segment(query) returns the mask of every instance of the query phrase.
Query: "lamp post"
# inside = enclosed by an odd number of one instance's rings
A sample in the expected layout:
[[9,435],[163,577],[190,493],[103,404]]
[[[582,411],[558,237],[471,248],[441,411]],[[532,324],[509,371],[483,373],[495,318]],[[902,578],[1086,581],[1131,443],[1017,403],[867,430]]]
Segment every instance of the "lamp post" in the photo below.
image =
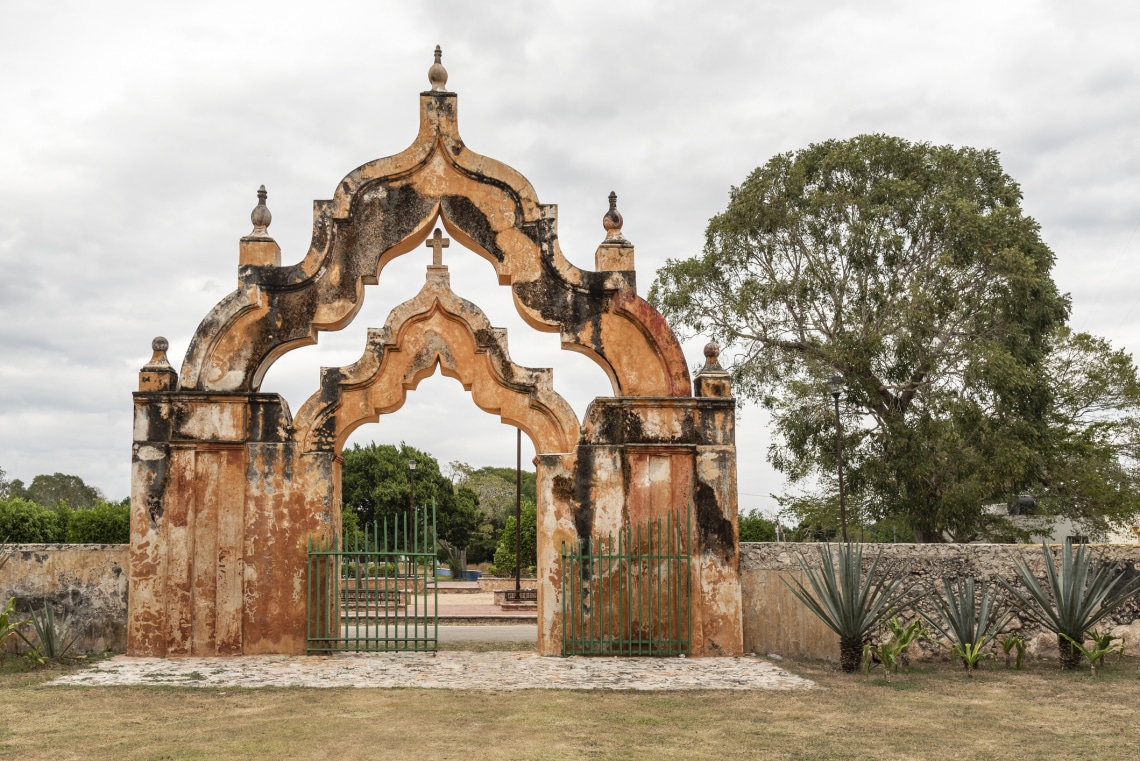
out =
[[417,464],[415,460],[411,459],[408,464],[410,476],[409,516],[409,520],[414,520],[414,476]]
[[843,470],[842,435],[842,428],[839,410],[839,398],[843,388],[843,377],[837,374],[829,378],[828,385],[834,404],[836,427],[836,447],[838,467],[839,498],[841,533],[842,542],[848,542],[845,502]]
[[515,575],[515,586],[516,594],[521,588],[521,428],[517,428],[516,453],[516,525],[515,548],[516,552]]

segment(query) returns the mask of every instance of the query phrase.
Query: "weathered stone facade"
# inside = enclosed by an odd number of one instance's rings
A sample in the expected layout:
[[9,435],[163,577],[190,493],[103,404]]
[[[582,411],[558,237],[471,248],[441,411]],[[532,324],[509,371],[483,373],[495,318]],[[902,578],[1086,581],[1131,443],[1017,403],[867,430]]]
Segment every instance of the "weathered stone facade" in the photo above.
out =
[[[300,263],[281,267],[281,251],[267,231],[271,218],[261,189],[252,232],[239,243],[238,288],[206,315],[192,341],[179,374],[167,363],[165,341],[158,338],[135,395],[129,653],[154,656],[305,652],[306,542],[340,532],[340,450],[353,428],[400,409],[408,392],[437,370],[461,381],[479,407],[529,435],[537,451],[539,653],[560,653],[559,546],[636,522],[692,508],[693,654],[734,656],[742,651],[738,562],[734,409],[730,384],[713,351],[694,388],[679,343],[660,315],[635,290],[634,247],[621,234],[622,220],[612,196],[593,272],[570,265],[558,246],[556,206],[540,203],[532,186],[517,171],[471,151],[458,136],[456,95],[443,89],[447,77],[438,63],[432,70],[433,89],[420,95],[420,131],[411,147],[400,154],[368,163],[341,180],[332,200],[315,203],[312,245]],[[288,350],[315,343],[318,331],[343,329],[359,311],[368,284],[376,283],[388,261],[422,247],[437,223],[458,243],[490,261],[525,321],[538,330],[560,333],[563,347],[590,356],[610,378],[615,397],[595,399],[582,423],[553,388],[550,371],[519,367],[509,359],[505,331],[491,327],[478,307],[452,293],[437,231],[435,260],[419,293],[393,311],[384,328],[370,331],[361,360],[348,367],[322,369],[319,389],[293,416],[281,396],[260,391],[267,368]]]
[[[745,650],[750,652],[826,658],[838,656],[838,638],[812,614],[788,589],[783,580],[804,579],[796,560],[796,554],[802,551],[813,568],[818,566],[818,545],[785,543],[743,543],[741,547],[741,577],[744,605],[743,621]],[[1012,559],[1019,552],[1040,579],[1044,581],[1044,562],[1039,546],[980,544],[868,544],[863,551],[865,566],[882,550],[882,562],[903,562],[909,570],[910,585],[941,588],[942,580],[970,577],[991,586],[999,575],[1014,583],[1017,578]],[[1140,641],[1140,596],[1136,596],[1108,618],[1102,627],[1128,636],[1130,654],[1136,654]],[[1045,632],[1030,621],[1014,619],[1008,629],[1018,629],[1029,644],[1031,654],[1053,658],[1057,656],[1056,637]],[[1096,550],[1104,561],[1123,564],[1126,581],[1140,573],[1140,545],[1097,545]],[[1055,545],[1053,554],[1059,559],[1061,548]],[[941,654],[936,648],[930,647],[927,654]],[[914,650],[922,652],[921,644]]]
[[128,563],[129,549],[127,545],[22,544],[9,546],[10,556],[0,569],[0,607],[11,597],[17,598],[17,610],[26,617],[31,611],[41,612],[45,605],[51,605],[62,643],[76,637],[73,652],[123,651],[127,645]]

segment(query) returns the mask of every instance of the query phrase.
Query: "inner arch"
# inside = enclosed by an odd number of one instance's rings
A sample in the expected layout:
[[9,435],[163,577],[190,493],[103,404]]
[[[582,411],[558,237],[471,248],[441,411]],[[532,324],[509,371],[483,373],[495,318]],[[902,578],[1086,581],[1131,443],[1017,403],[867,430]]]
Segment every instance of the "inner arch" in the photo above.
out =
[[295,421],[294,434],[305,451],[340,451],[353,429],[403,407],[407,393],[438,370],[460,381],[481,409],[499,415],[503,422],[520,428],[530,437],[538,454],[567,453],[577,444],[580,426],[572,408],[553,388],[551,370],[520,367],[510,359],[505,330],[492,327],[481,309],[451,292],[446,267],[431,267],[424,288],[413,298],[395,308],[383,328],[369,330],[366,350],[357,362],[347,367],[322,369],[321,389],[302,406]]

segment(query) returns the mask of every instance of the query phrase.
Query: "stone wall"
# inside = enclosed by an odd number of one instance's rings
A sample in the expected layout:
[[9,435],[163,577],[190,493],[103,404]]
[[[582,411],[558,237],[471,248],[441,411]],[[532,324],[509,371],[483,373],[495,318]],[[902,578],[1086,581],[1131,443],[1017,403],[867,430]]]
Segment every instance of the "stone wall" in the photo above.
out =
[[[477,581],[480,592],[491,592],[515,588],[515,580],[513,576],[507,577],[503,577],[481,576]],[[524,589],[536,589],[538,586],[536,578],[520,578],[520,586]]]
[[73,650],[79,652],[126,651],[128,568],[129,545],[22,544],[10,546],[11,555],[0,570],[0,605],[4,605],[11,596],[17,599],[17,610],[26,615],[31,610],[41,611],[45,603],[52,604],[56,622],[65,642],[78,633]]
[[[741,543],[741,578],[743,602],[744,648],[749,652],[835,659],[838,655],[838,638],[812,614],[789,590],[784,580],[805,579],[796,562],[796,551],[803,551],[814,567],[818,565],[818,545],[778,543]],[[941,579],[969,576],[990,585],[999,574],[1012,582],[1016,577],[1012,560],[1014,553],[1022,553],[1040,579],[1044,579],[1043,557],[1038,546],[1026,545],[962,544],[881,544],[865,546],[864,565],[881,549],[883,561],[900,561],[908,564],[913,585],[941,585]],[[1127,637],[1129,654],[1140,652],[1140,597],[1135,597],[1101,625]],[[1056,638],[1029,622],[1014,618],[1009,629],[1019,629],[1029,645],[1029,654],[1042,657],[1057,657]],[[1140,545],[1099,545],[1095,548],[1103,558],[1113,562],[1122,562],[1128,578],[1135,578],[1140,571]],[[925,655],[934,655],[943,651],[931,645],[925,649]],[[1054,546],[1054,553],[1058,558],[1062,548]]]

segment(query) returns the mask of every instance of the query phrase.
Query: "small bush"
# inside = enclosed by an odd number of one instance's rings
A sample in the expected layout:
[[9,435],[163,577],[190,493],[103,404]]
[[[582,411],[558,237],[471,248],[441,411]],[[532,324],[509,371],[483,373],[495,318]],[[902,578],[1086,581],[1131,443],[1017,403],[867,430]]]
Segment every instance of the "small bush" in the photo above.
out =
[[54,511],[27,500],[17,497],[0,500],[0,536],[12,544],[27,543],[48,543],[62,541],[59,529],[59,521]]
[[765,519],[759,512],[754,511],[746,515],[741,515],[739,519],[739,542],[775,542],[777,538],[775,522]]
[[121,503],[102,502],[89,509],[71,511],[67,525],[67,542],[72,543],[105,544],[124,544],[130,542],[130,509],[128,499]]
[[[537,549],[537,513],[534,503],[524,500],[521,504],[521,552],[523,569],[536,565]],[[493,566],[509,575],[513,575],[515,566],[515,547],[516,539],[515,518],[512,514],[507,520],[497,545],[493,561]]]

